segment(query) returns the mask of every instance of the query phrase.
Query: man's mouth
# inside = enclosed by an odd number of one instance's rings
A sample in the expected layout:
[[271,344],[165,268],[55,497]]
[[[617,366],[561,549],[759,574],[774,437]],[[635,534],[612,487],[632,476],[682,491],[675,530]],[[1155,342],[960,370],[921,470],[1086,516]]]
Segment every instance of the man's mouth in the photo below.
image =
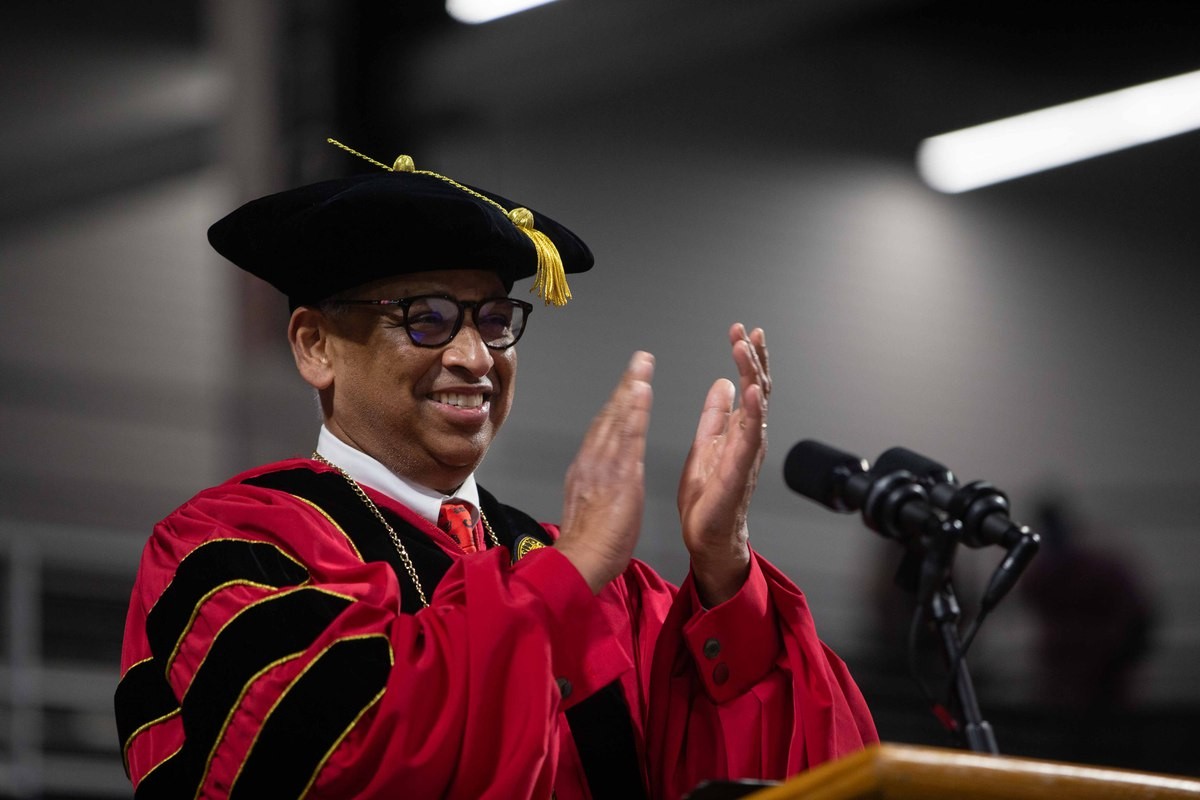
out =
[[475,393],[439,392],[435,392],[430,395],[432,400],[439,403],[461,408],[480,408],[484,403],[487,397],[483,394]]

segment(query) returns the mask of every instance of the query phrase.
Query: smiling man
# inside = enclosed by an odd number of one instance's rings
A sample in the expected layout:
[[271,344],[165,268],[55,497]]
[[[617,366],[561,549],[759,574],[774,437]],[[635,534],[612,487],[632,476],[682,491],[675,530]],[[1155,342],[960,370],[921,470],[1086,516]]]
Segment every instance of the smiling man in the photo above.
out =
[[734,324],[728,334],[739,383],[716,380],[706,399],[679,486],[680,531],[692,570],[678,588],[633,558],[643,511],[645,441],[652,402],[653,356],[638,352],[588,431],[565,480],[561,524],[541,524],[477,486],[474,474],[514,403],[518,342],[527,328],[532,304],[508,295],[516,281],[536,275],[535,288],[548,302],[567,302],[565,275],[592,267],[592,253],[573,233],[544,215],[434,173],[419,172],[403,157],[391,170],[308,186],[252,201],[210,228],[210,242],[232,262],[280,288],[293,309],[287,330],[298,372],[319,394],[323,423],[313,455],[260,466],[195,496],[157,525],[144,553],[129,610],[116,708],[125,763],[138,797],[320,798],[676,798],[707,778],[782,778],[877,739],[867,708],[841,661],[819,641],[801,591],[749,547],[747,513],[765,449],[769,377],[764,333]]
[[507,298],[506,287],[496,273],[483,270],[444,270],[418,273],[356,287],[348,296],[295,310],[288,330],[301,376],[320,392],[327,430],[336,439],[374,457],[397,476],[418,476],[423,485],[449,495],[471,475],[510,411],[514,392],[517,352],[512,346],[523,330],[530,304]]

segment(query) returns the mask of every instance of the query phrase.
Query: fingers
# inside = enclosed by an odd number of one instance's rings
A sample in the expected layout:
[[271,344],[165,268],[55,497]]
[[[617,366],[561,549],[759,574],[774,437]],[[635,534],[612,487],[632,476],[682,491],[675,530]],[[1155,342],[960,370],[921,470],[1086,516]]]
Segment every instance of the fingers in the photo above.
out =
[[767,414],[767,399],[772,388],[764,330],[757,328],[748,334],[742,323],[734,323],[729,332],[735,364],[738,370],[741,398],[741,407],[737,413],[737,424],[743,429],[753,426],[761,428],[765,427]]
[[594,495],[596,486],[633,485],[640,489],[644,455],[652,402],[651,382],[654,370],[654,357],[649,353],[637,352],[633,356],[617,386],[588,429],[577,455],[567,473],[568,484],[565,499],[566,511],[574,511],[578,488],[583,495]]
[[735,388],[731,381],[722,378],[715,381],[707,394],[696,432],[695,440],[699,445],[724,435],[728,428],[733,411]]
[[765,341],[765,332],[760,327],[747,334],[745,326],[737,322],[731,328],[729,333],[730,341],[733,347],[733,356],[738,369],[743,396],[749,386],[756,384],[761,388],[764,397],[769,395],[772,387],[768,364],[768,354]]
[[717,379],[709,390],[685,468],[685,477],[705,481],[715,473],[720,482],[733,486],[744,485],[756,472],[764,453],[765,425],[762,414],[758,387],[750,387],[749,406],[733,410],[735,390],[732,382],[726,379]]
[[651,384],[654,371],[654,357],[648,353],[639,351],[634,354],[613,393],[593,422],[585,439],[585,446],[592,444],[605,445],[605,450],[611,451],[626,447],[632,443],[637,447],[644,449],[644,442],[649,423],[649,415],[653,398]]
[[642,350],[634,353],[619,383],[606,407],[627,410],[648,410],[652,399],[651,388],[655,363],[653,355]]
[[649,353],[639,352],[634,354],[619,383],[589,428],[579,452],[567,471],[561,533],[556,546],[576,567],[595,593],[624,569],[631,557],[639,535],[644,501],[644,453],[652,400],[651,383],[655,361]]
[[649,383],[653,377],[655,361],[652,354],[642,351],[638,351],[633,354],[624,374],[622,380],[633,382],[638,381]]
[[760,376],[764,394],[769,395],[772,389],[772,380],[770,375],[768,353],[765,338],[765,331],[760,327],[751,332],[750,337],[756,359],[757,371]]

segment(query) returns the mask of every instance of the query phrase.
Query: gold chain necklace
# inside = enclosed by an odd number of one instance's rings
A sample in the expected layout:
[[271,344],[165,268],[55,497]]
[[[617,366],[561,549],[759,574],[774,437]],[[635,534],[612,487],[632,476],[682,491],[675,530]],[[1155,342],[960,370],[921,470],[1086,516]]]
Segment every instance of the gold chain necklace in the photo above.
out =
[[[348,483],[356,494],[383,526],[389,535],[411,580],[417,591],[422,607],[427,608],[429,604],[418,575],[406,549],[395,530],[384,517],[378,507],[363,490],[360,484],[344,470],[315,451],[310,455],[313,460],[330,467],[339,473]],[[486,531],[494,547],[501,547],[498,538],[480,508],[480,517]]]

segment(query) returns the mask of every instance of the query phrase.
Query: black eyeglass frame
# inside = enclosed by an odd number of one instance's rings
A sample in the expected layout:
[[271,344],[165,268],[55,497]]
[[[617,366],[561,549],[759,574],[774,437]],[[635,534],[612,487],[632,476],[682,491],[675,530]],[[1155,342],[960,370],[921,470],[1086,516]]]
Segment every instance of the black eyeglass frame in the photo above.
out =
[[[423,294],[405,298],[387,299],[359,299],[331,300],[326,302],[333,305],[347,305],[400,308],[402,325],[409,339],[415,346],[429,348],[438,348],[449,344],[461,330],[467,309],[471,310],[472,318],[478,331],[478,314],[483,305],[501,300],[506,301],[522,311],[521,328],[514,334],[512,342],[502,345],[495,345],[488,342],[481,336],[481,340],[488,349],[499,351],[507,350],[519,341],[527,327],[528,319],[534,307],[529,302],[506,296],[498,296],[485,298],[475,301],[463,301],[446,294]],[[412,304],[422,300],[438,299],[449,301],[457,306],[458,312],[455,322],[448,336],[442,341],[434,343],[418,341],[409,325],[408,312]]]

